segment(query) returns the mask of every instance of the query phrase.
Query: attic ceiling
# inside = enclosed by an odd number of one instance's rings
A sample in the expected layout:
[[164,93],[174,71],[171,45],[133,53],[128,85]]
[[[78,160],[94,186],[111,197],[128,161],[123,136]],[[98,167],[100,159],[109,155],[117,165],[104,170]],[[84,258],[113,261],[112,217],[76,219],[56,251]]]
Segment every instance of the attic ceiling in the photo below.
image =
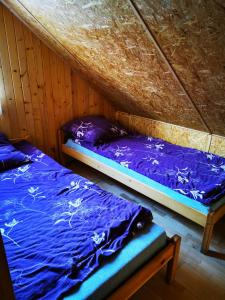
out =
[[127,112],[148,117],[155,119],[217,134],[225,135],[225,5],[223,0],[201,0],[195,1],[173,0],[97,0],[93,1],[75,0],[44,0],[40,1],[30,0],[4,0],[3,2],[46,43],[70,62],[73,67],[81,71],[91,80],[109,94],[116,106]]

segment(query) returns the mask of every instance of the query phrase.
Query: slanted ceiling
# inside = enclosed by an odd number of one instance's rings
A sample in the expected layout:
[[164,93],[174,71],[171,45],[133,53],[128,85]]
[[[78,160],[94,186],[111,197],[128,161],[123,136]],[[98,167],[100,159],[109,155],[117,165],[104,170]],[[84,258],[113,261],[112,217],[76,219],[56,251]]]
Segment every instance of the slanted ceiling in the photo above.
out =
[[72,66],[81,71],[98,86],[111,96],[112,101],[119,108],[133,114],[149,117],[158,120],[222,135],[225,135],[225,6],[223,0],[174,1],[166,0],[98,0],[92,1],[76,0],[44,0],[40,1],[32,0],[3,0],[4,3],[53,49],[69,60]]

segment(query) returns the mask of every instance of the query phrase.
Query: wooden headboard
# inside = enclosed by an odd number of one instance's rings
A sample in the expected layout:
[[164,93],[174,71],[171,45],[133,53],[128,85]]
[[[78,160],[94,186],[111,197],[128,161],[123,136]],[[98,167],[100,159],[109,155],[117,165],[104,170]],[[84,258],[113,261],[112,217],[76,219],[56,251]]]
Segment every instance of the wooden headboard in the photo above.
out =
[[10,139],[8,140],[13,144],[14,144],[24,140],[28,141],[29,139],[29,135],[25,135],[27,136],[21,137]]

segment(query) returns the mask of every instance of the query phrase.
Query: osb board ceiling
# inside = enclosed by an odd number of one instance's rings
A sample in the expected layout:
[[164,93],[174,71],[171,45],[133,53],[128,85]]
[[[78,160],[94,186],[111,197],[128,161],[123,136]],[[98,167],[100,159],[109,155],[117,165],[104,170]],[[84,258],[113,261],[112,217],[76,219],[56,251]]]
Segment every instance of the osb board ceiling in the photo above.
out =
[[116,0],[80,1],[44,0],[40,1],[30,0],[4,0],[3,2],[52,47],[70,61],[72,65],[80,70],[111,95],[114,102],[121,109],[128,112],[175,124],[225,135],[225,119],[224,114],[225,102],[224,62],[225,56],[224,49],[224,10],[221,2],[203,1],[145,1]]
[[225,0],[219,0],[179,1],[181,0],[167,1],[163,0],[149,1],[136,0],[134,1],[143,17],[163,50],[166,56],[185,86],[212,132],[225,135]]

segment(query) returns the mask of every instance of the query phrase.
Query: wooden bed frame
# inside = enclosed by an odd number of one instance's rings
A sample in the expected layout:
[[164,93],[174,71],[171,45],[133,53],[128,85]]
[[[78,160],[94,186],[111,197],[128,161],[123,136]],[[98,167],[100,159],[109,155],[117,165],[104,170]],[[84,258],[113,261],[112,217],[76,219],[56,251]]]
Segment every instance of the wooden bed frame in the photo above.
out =
[[[166,265],[167,265],[166,275],[166,279],[168,283],[174,282],[178,259],[179,255],[180,244],[181,238],[176,235],[167,239],[167,245],[163,248],[154,256],[146,263],[141,267],[125,281],[112,293],[106,299],[115,300],[119,300],[128,299],[140,289],[143,285]],[[0,232],[0,264],[1,268],[0,277],[0,299],[9,300],[15,300],[10,274],[7,261],[2,238],[2,237]]]
[[214,256],[218,258],[225,259],[225,254],[216,252],[209,249],[210,243],[211,242],[214,225],[225,215],[225,205],[221,206],[216,210],[206,215],[194,209],[176,201],[172,197],[161,191],[152,188],[142,182],[99,161],[85,154],[79,152],[65,145],[66,139],[65,133],[61,130],[59,130],[59,140],[60,158],[62,165],[66,162],[64,154],[76,159],[92,167],[105,174],[122,183],[146,196],[155,201],[163,205],[200,225],[204,228],[203,237],[201,247],[201,252],[205,254],[210,256]]

